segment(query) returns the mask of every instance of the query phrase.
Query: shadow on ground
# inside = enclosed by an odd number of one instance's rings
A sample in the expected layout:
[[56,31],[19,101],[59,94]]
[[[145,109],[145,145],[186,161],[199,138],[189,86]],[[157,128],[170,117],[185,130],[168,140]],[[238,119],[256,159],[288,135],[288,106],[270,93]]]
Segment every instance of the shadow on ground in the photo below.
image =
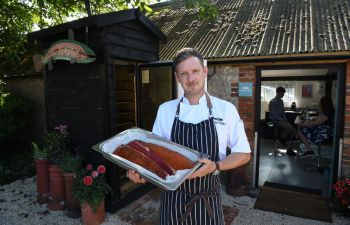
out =
[[[159,215],[160,197],[160,193],[161,193],[160,189],[156,189],[151,191],[136,201],[130,204],[126,207],[117,212],[117,215],[122,221],[127,222],[133,225],[155,225],[159,224]],[[238,214],[240,209],[233,207],[223,205],[223,209],[224,213],[225,225],[230,225]]]

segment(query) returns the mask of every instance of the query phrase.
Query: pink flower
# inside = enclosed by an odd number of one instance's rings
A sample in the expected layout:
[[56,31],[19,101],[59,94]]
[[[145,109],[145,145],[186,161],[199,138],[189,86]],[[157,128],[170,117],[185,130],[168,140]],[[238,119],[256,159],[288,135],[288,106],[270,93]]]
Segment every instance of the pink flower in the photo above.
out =
[[93,171],[91,174],[93,178],[95,178],[99,175],[97,171]]
[[92,185],[93,181],[93,178],[90,176],[85,176],[83,179],[83,181],[84,185],[88,186]]
[[350,199],[350,191],[349,178],[346,178],[342,180],[338,180],[333,186],[334,191],[335,189],[335,194],[336,196],[339,200],[340,204],[341,204],[346,207],[350,206],[349,205]]
[[98,173],[103,174],[107,171],[106,170],[105,166],[101,165],[99,167],[98,165],[97,171]]
[[92,170],[92,166],[93,165],[89,164],[86,166],[86,170]]
[[67,130],[67,126],[65,125],[60,124],[59,126],[53,128],[56,130],[59,130],[62,135],[67,136],[68,134]]

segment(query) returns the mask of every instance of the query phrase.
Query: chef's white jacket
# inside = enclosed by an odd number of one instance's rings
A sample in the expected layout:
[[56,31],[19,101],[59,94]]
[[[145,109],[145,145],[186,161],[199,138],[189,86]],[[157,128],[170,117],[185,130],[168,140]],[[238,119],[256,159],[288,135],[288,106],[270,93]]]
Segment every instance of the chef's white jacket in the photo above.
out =
[[[213,96],[210,96],[213,108],[212,107],[212,112],[217,131],[219,142],[220,159],[226,158],[226,149],[227,145],[231,150],[231,152],[251,153],[250,147],[244,128],[244,124],[239,115],[234,105],[231,103]],[[163,103],[159,107],[152,132],[169,140],[170,140],[172,127],[176,112],[177,106],[181,99],[180,98]],[[204,94],[200,99],[198,105],[190,105],[188,100],[184,96],[183,101],[180,105],[180,110],[179,119],[186,123],[196,124],[209,118],[209,111],[207,104],[206,96]]]

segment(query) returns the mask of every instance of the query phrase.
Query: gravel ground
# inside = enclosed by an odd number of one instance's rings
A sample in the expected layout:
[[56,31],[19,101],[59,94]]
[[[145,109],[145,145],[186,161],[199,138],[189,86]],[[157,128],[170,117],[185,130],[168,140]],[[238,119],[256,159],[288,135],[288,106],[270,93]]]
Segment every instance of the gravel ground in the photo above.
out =
[[[34,224],[59,225],[63,224],[72,225],[82,224],[80,219],[70,219],[61,211],[49,211],[45,205],[40,205],[36,203],[36,192],[35,177],[34,177],[23,180],[19,180],[7,185],[0,186],[0,225],[15,225],[24,224],[29,225]],[[253,209],[256,198],[244,197],[234,198],[222,192],[223,204],[229,206],[234,206],[239,208],[239,213],[232,223],[234,225],[242,225],[246,224],[253,225],[304,225],[321,225],[332,224],[330,223],[304,219],[270,212]],[[131,225],[120,220],[117,213],[113,214],[107,213],[105,222],[102,225]],[[333,224],[336,225],[350,225],[350,218],[346,218],[333,214]]]

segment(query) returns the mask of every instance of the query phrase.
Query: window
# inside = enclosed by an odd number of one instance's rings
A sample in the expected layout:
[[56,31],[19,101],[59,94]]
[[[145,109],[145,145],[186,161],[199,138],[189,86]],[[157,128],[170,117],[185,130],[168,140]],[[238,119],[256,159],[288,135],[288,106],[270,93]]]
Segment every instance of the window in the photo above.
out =
[[271,81],[267,82],[262,82],[261,91],[261,101],[267,102],[267,103],[273,98],[276,96],[276,88],[280,86],[284,87],[286,90],[286,92],[283,98],[283,100],[285,107],[289,107],[290,106],[292,102],[294,102],[296,98],[295,99],[296,86],[294,81],[294,83],[290,82],[290,83],[285,82],[281,83],[276,81]]

